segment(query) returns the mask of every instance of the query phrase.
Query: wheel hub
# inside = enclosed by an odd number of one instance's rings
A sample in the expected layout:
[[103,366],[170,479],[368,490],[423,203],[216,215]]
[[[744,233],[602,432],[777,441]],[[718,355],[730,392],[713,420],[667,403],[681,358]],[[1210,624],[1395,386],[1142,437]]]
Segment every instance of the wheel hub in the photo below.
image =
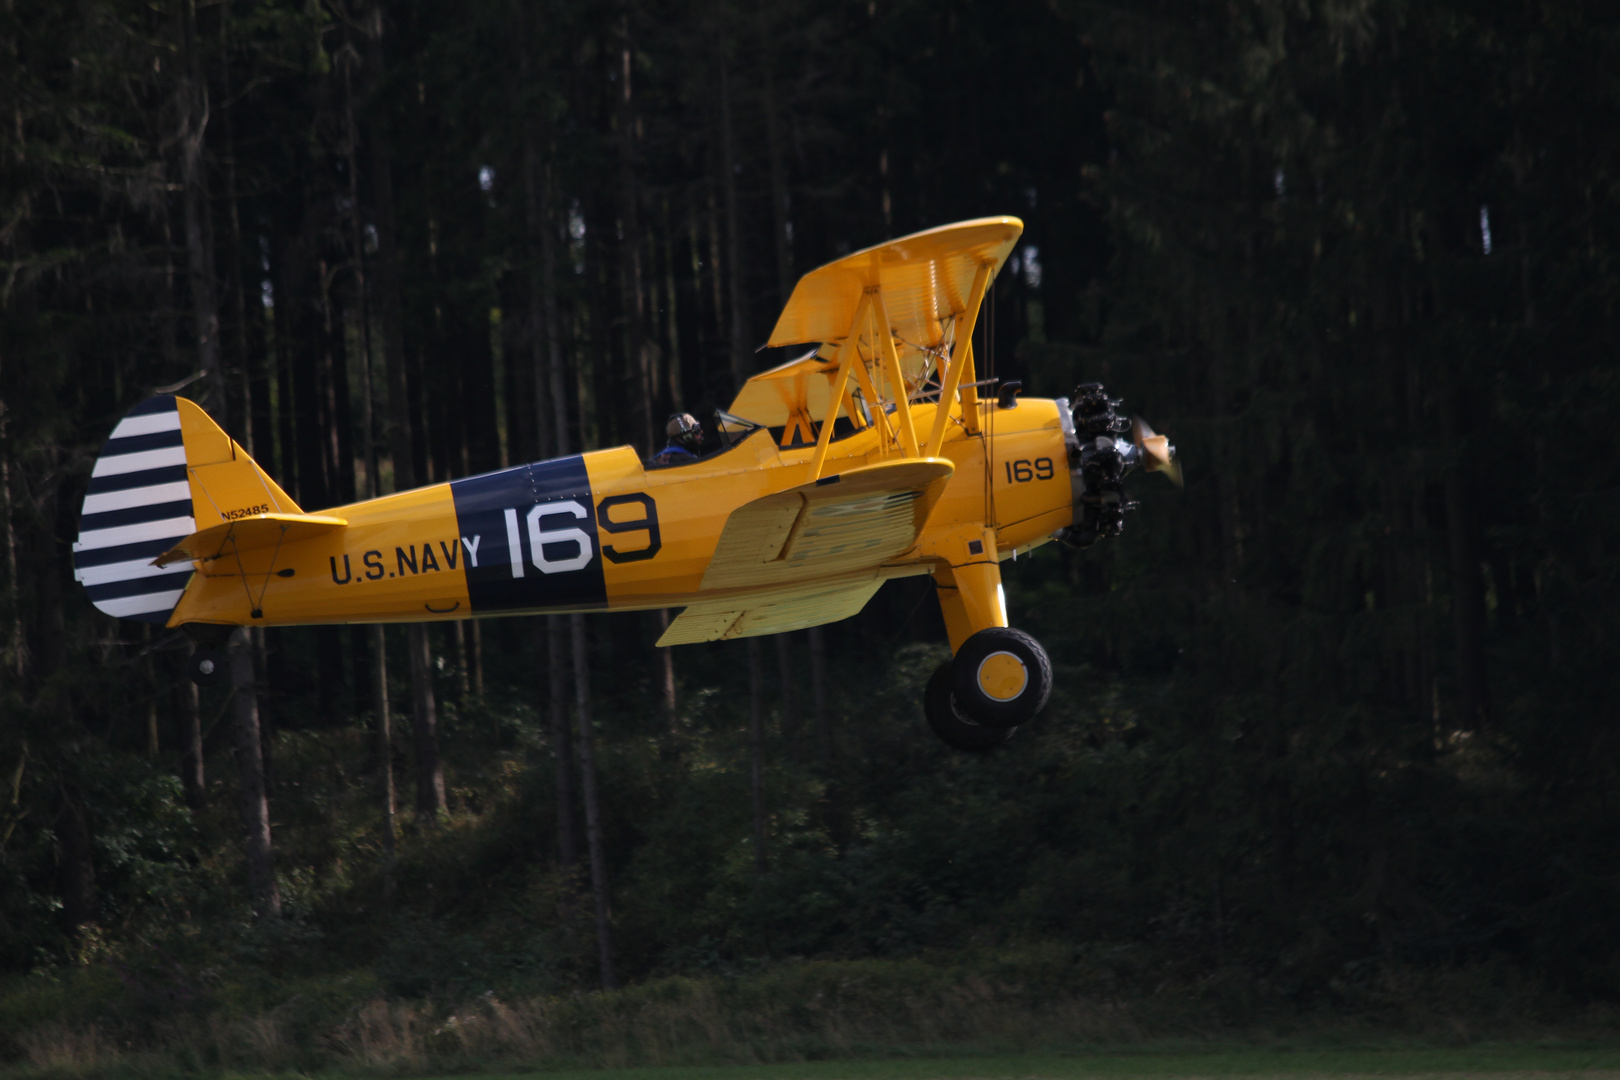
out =
[[977,680],[980,688],[986,696],[998,701],[1010,701],[1019,697],[1028,686],[1029,678],[1024,662],[1012,653],[1005,651],[995,651],[980,662],[977,672]]

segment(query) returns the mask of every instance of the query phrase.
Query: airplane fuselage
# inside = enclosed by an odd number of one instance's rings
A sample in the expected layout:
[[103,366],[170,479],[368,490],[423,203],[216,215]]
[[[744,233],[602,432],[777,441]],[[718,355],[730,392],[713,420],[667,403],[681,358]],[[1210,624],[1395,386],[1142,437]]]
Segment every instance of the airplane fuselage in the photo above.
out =
[[[730,514],[745,503],[811,481],[812,443],[782,447],[762,428],[728,449],[683,466],[647,468],[635,450],[622,446],[510,468],[320,511],[347,521],[347,527],[270,549],[256,549],[199,564],[194,579],[168,624],[198,623],[249,625],[397,622],[548,612],[657,609],[751,594],[749,589],[704,590],[702,580]],[[955,467],[915,546],[875,570],[879,579],[928,573],[939,563],[933,539],[967,527],[993,529],[997,559],[1042,543],[1075,520],[1061,405],[1049,399],[1023,399],[1013,409],[979,402],[979,434],[969,434],[955,421],[939,452]],[[832,475],[887,460],[876,431],[868,427],[831,443],[825,474]],[[932,416],[933,405],[917,404],[912,411],[919,427]]]

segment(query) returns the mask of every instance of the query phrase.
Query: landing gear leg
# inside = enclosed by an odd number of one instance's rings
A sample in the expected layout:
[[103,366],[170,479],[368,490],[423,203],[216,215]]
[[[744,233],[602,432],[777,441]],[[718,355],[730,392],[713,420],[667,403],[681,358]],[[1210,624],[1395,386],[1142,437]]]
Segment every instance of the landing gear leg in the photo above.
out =
[[933,574],[955,659],[936,671],[926,691],[925,708],[930,726],[943,741],[957,749],[981,753],[1004,744],[1017,726],[1034,718],[1045,705],[1052,686],[1052,668],[1046,652],[1030,635],[1008,627],[993,530],[985,529],[972,536],[965,530],[950,552],[950,563],[939,567]]
[[1003,597],[999,565],[995,557],[995,538],[993,530],[985,529],[972,535],[965,532],[949,547],[950,563],[938,565],[933,574],[953,654],[977,631],[989,627],[1006,627],[1008,623]]

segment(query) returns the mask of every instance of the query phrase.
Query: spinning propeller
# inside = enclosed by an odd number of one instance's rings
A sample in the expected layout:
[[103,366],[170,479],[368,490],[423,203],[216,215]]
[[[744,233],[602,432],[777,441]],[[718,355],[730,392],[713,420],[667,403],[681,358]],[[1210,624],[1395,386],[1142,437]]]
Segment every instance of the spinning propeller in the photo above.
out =
[[1157,434],[1139,416],[1132,420],[1132,440],[1141,455],[1143,470],[1150,472],[1164,472],[1178,487],[1183,486],[1182,470],[1174,448],[1166,436]]

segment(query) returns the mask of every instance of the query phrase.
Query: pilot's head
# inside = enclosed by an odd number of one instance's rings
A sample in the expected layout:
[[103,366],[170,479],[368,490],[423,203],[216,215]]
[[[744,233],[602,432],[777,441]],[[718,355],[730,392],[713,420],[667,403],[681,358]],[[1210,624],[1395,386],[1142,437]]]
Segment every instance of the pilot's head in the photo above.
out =
[[696,452],[703,442],[703,432],[700,424],[690,414],[684,413],[671,414],[666,426],[666,434],[671,443],[680,445],[691,451]]

